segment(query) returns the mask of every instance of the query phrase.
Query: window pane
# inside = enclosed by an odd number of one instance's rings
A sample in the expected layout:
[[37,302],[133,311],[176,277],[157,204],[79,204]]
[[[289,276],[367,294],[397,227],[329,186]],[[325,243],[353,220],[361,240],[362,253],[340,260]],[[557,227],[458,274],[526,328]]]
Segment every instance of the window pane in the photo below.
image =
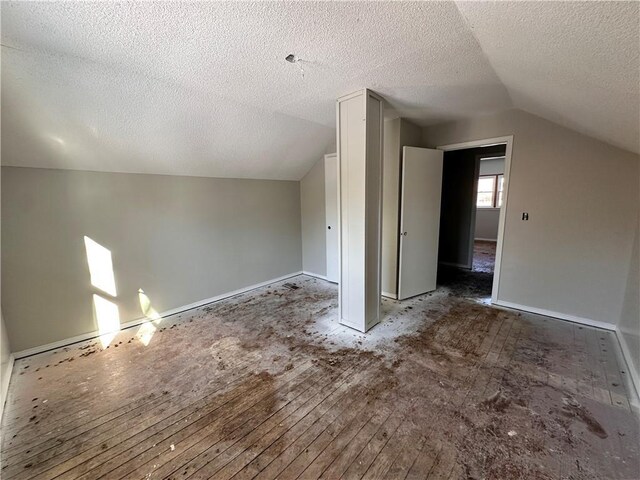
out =
[[488,192],[492,193],[494,188],[494,177],[492,176],[490,177],[481,177],[479,178],[478,187],[478,192]]
[[479,177],[478,184],[477,207],[493,207],[494,192],[495,184],[495,176]]
[[496,204],[497,208],[502,206],[503,197],[504,179],[504,175],[498,175],[498,185],[497,200]]
[[480,207],[492,207],[493,205],[493,194],[490,192],[478,192],[477,202],[477,206]]

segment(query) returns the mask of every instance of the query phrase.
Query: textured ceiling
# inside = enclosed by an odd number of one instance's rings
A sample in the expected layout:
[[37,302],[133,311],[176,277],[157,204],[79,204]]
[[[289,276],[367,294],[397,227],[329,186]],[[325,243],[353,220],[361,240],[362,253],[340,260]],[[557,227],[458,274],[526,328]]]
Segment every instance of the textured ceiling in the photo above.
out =
[[[424,125],[497,112],[516,106],[627,149],[638,151],[638,4],[561,4],[541,3],[457,4],[450,2],[256,2],[166,3],[2,2],[2,165],[226,177],[300,179],[335,139],[335,98],[365,86],[376,90],[387,99],[394,115],[401,115]],[[296,66],[283,61],[288,52],[301,56],[304,77]]]
[[458,6],[498,76],[505,85],[516,107],[625,149],[640,153],[640,2],[610,2],[594,1],[587,2],[459,2]]

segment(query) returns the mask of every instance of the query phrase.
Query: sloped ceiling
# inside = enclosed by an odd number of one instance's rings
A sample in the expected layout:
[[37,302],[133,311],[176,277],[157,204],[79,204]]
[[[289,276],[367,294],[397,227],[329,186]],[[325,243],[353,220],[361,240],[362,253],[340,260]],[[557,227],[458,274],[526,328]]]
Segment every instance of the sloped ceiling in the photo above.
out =
[[[638,153],[640,99],[639,86],[638,4],[556,3],[351,2],[67,3],[2,2],[2,165],[126,172],[249,178],[300,179],[335,140],[335,98],[363,87],[373,88],[388,100],[390,112],[426,125],[520,108]],[[302,57],[301,69],[283,60],[290,52]]]
[[458,6],[494,70],[507,89],[515,107],[628,150],[640,152],[640,2],[535,2],[459,2]]

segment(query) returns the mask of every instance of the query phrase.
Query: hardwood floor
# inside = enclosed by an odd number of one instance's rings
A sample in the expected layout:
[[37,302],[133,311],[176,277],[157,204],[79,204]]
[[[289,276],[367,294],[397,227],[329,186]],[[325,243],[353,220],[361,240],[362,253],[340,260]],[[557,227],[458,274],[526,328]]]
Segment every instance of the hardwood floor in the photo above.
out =
[[149,330],[122,330],[104,349],[98,339],[17,361],[2,425],[2,479],[100,478],[245,479],[341,478],[430,479],[484,478],[505,479],[572,479],[640,478],[639,423],[630,406],[634,400],[613,333],[538,316],[497,309],[458,295],[449,287],[403,302],[383,300],[384,321],[365,336],[336,324],[337,287],[307,276],[300,276],[161,321],[149,341]]

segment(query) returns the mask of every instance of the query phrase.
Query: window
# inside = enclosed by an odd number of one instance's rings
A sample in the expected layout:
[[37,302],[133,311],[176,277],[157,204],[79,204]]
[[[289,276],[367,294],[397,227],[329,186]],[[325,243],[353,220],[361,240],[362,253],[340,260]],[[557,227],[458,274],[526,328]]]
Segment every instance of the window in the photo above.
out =
[[503,200],[504,176],[503,173],[496,175],[484,175],[479,177],[477,196],[477,208],[501,208]]
[[496,203],[496,207],[499,208],[502,206],[503,198],[504,178],[504,174],[499,174],[501,175],[497,175],[497,188]]

